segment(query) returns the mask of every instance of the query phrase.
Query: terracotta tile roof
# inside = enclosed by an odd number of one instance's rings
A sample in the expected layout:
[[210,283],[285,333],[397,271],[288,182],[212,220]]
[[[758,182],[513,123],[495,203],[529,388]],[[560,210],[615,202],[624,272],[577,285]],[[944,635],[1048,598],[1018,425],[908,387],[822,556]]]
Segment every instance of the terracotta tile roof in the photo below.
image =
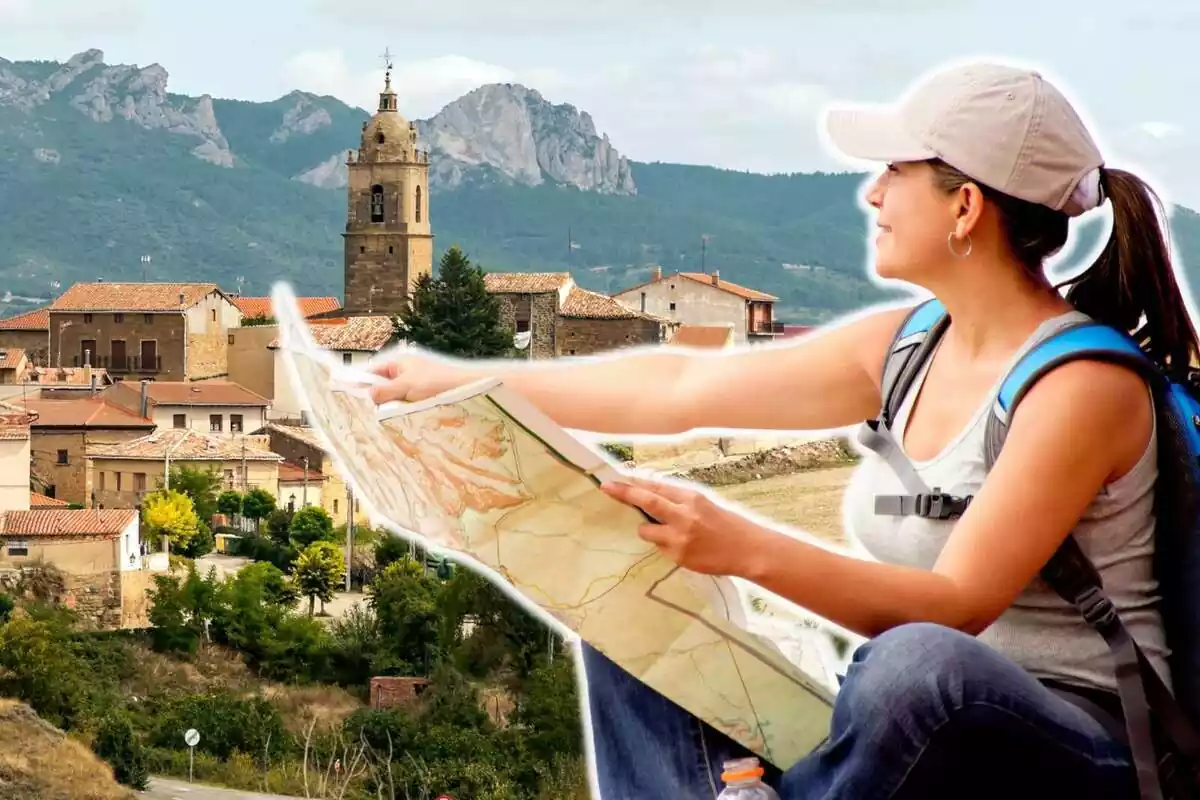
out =
[[33,428],[87,427],[100,428],[154,428],[155,422],[110,403],[97,395],[70,399],[12,398],[5,404],[16,410],[28,410],[38,417],[32,422]]
[[54,509],[0,512],[0,536],[8,538],[18,537],[31,537],[120,536],[137,518],[137,509]]
[[24,349],[20,348],[0,348],[0,369],[17,369],[26,358],[26,353]]
[[[167,405],[250,406],[268,406],[270,401],[235,382],[222,380],[196,382],[170,381],[151,381],[147,383],[147,393],[149,400],[156,404]],[[122,381],[118,384],[140,395],[141,389],[138,381]]]
[[502,273],[484,273],[485,285],[489,293],[545,293],[558,291],[572,279],[569,272],[522,273],[518,272],[510,272]]
[[[25,377],[26,382],[45,385],[73,385],[86,386],[91,383],[85,368],[81,367],[67,367],[61,368],[40,366],[30,368]],[[104,386],[111,383],[106,368],[92,367],[90,374],[96,376],[97,386]]]
[[[718,277],[716,287],[717,288],[749,300],[775,301],[777,297],[732,283]],[[680,276],[703,284],[713,285],[713,275],[702,273],[680,272]]]
[[[310,333],[317,346],[328,350],[378,352],[390,344],[395,334],[391,319],[386,316],[375,315],[310,321]],[[273,349],[279,346],[278,338],[272,340],[268,347]]]
[[212,435],[189,429],[161,428],[146,436],[117,444],[96,446],[89,448],[86,455],[88,459],[161,460],[169,456],[172,461],[229,461],[245,459],[255,461],[282,461],[282,456],[247,442],[244,450],[240,438]]
[[679,327],[671,341],[671,344],[694,347],[706,347],[717,348],[730,345],[733,341],[733,326],[712,326],[690,325],[684,324]]
[[116,311],[139,312],[175,311],[192,306],[214,291],[221,291],[216,283],[101,283],[77,283],[56,299],[50,307],[50,311]]
[[666,322],[667,320],[648,314],[629,309],[611,297],[599,293],[573,286],[562,305],[560,315],[567,318],[586,319],[608,319],[612,320],[629,319],[651,319]]
[[[231,297],[232,301],[239,309],[245,317],[274,317],[271,297]],[[295,300],[301,312],[306,317],[339,309],[342,303],[335,297],[300,297]]]
[[49,317],[48,308],[41,308],[4,319],[0,319],[0,330],[46,331],[48,334],[49,328]]
[[[282,461],[279,466],[279,471],[278,478],[279,482],[294,483],[303,483],[305,476],[305,472],[302,465],[286,461]],[[326,481],[326,478],[320,470],[310,466],[307,472],[307,479],[310,483]]]
[[13,441],[26,440],[30,438],[30,426],[35,416],[23,412],[0,409],[0,440]]
[[286,436],[323,452],[327,451],[326,446],[318,433],[309,426],[269,423],[259,430],[268,435],[273,432]]
[[30,491],[30,503],[31,509],[46,508],[66,508],[69,504],[65,501],[49,497],[39,493]]
[[[618,295],[625,295],[641,289],[646,286],[670,280],[677,277],[681,277],[711,286],[713,285],[712,275],[704,273],[677,272],[654,280],[644,282],[619,292]],[[729,292],[746,300],[775,301],[777,297],[735,284],[718,277],[716,288]]]

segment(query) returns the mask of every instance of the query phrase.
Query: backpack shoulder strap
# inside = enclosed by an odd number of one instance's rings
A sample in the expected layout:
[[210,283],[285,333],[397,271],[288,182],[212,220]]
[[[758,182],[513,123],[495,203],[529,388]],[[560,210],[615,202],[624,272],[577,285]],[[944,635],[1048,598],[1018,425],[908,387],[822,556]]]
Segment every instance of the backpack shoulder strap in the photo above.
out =
[[926,301],[912,309],[896,332],[885,360],[881,382],[881,405],[880,422],[889,428],[913,380],[933,350],[949,322],[949,318],[942,303],[935,298]]
[[1048,337],[1029,350],[1011,369],[1002,384],[988,419],[985,446],[985,467],[990,470],[998,457],[1006,437],[1012,416],[1022,399],[1039,380],[1054,369],[1067,363],[1079,359],[1098,360],[1125,365],[1135,370],[1149,382],[1162,381],[1162,375],[1132,338],[1111,327],[1088,320],[1074,324]]
[[[1166,727],[1168,736],[1193,769],[1200,754],[1200,737],[1130,634],[1103,589],[1101,577],[1073,535],[1069,535],[1041,571],[1041,577],[1061,597],[1074,605],[1082,616],[1107,642],[1113,659],[1126,730],[1137,773],[1141,799],[1160,798],[1159,763],[1152,731],[1151,712]],[[1132,338],[1111,327],[1085,320],[1043,340],[1020,359],[1003,382],[986,424],[985,447],[985,468],[990,471],[999,456],[1013,416],[1022,399],[1037,381],[1059,366],[1079,359],[1098,360],[1126,365],[1141,374],[1157,392],[1165,385],[1165,378]]]

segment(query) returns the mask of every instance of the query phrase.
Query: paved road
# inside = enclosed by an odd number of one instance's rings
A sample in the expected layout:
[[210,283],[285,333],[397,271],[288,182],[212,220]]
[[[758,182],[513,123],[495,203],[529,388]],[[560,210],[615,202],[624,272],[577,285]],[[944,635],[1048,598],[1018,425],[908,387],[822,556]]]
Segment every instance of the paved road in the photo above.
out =
[[195,783],[190,784],[185,780],[152,777],[147,791],[138,793],[138,796],[151,800],[300,800],[296,798],[270,794],[265,794],[226,789]]

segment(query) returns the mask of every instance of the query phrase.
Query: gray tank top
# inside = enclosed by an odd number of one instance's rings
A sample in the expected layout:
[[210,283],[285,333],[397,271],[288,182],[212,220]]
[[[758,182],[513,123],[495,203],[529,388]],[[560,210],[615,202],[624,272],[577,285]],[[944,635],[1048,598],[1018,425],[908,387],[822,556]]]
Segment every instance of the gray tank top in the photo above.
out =
[[[1152,575],[1155,518],[1153,509],[1157,464],[1156,437],[1152,436],[1145,452],[1131,471],[1103,489],[1085,511],[1073,534],[1099,571],[1105,587],[1126,627],[1170,687],[1165,637],[1159,610],[1158,586]],[[1035,577],[1009,609],[977,637],[1040,678],[1089,687],[1116,690],[1114,668],[1108,647],[1100,635],[1082,619],[1075,607],[1060,598],[1040,577]],[[848,538],[878,561],[931,570],[952,530],[955,522],[874,514],[874,494],[905,494],[905,489],[887,464],[872,452],[856,444],[864,457],[846,489],[843,514]],[[960,496],[978,491],[984,479],[984,440],[986,419],[1000,385],[998,380],[964,429],[933,459],[912,462],[926,484]],[[1044,338],[1068,324],[1085,317],[1076,311],[1043,322],[1013,357],[1011,364]],[[893,424],[896,439],[901,445],[914,400],[927,375],[930,358],[914,381]]]

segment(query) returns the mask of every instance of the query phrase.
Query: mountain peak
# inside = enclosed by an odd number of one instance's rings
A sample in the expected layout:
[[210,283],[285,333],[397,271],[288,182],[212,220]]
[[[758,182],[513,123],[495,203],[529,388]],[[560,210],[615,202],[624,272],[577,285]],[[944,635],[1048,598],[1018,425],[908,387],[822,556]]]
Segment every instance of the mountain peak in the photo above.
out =
[[421,139],[431,152],[431,183],[447,187],[457,186],[481,168],[518,184],[534,186],[550,181],[592,191],[613,194],[633,194],[637,192],[628,160],[609,143],[607,136],[598,136],[592,116],[569,104],[554,104],[534,89],[518,83],[491,83],[478,87],[445,106],[432,119],[415,122]]

